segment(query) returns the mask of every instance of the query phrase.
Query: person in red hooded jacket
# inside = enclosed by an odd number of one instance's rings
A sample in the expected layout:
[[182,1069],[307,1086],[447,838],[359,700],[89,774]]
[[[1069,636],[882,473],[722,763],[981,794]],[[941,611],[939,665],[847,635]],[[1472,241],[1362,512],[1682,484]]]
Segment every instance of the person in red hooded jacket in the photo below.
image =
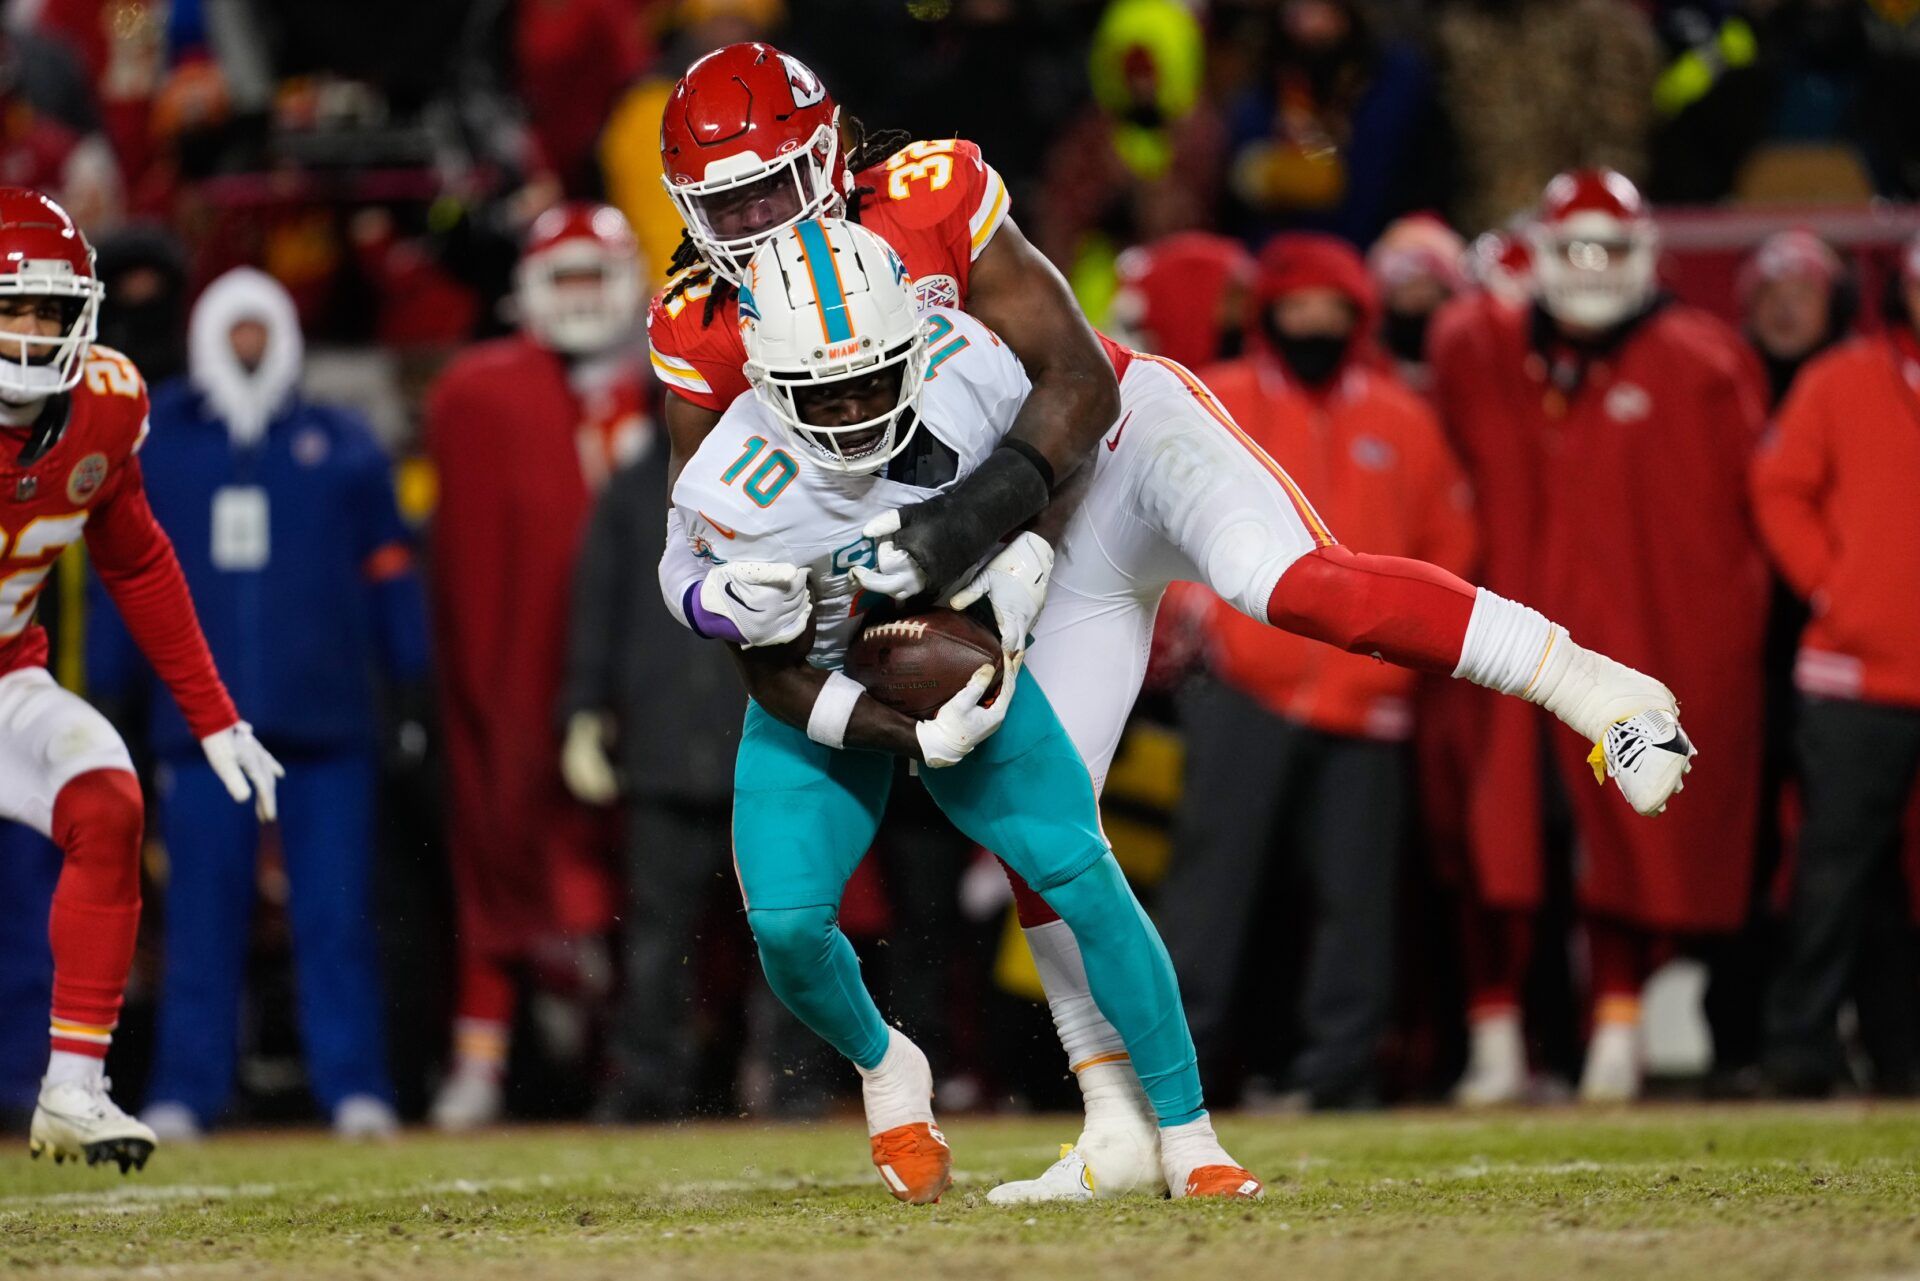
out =
[[[1410,799],[1407,754],[1416,672],[1267,626],[1217,601],[1211,618],[1213,680],[1194,685],[1183,709],[1190,744],[1186,790],[1176,825],[1176,854],[1161,896],[1161,917],[1203,1063],[1224,1059],[1233,1027],[1233,997],[1266,883],[1283,854],[1298,859],[1314,894],[1302,1013],[1304,1048],[1295,1070],[1296,1084],[1316,1107],[1366,1106],[1377,1101],[1375,1063],[1392,1002],[1393,885]],[[1319,234],[1288,234],[1275,238],[1261,254],[1251,301],[1251,354],[1203,374],[1223,406],[1287,472],[1316,496],[1317,509],[1355,550],[1424,560],[1456,573],[1466,571],[1474,542],[1465,483],[1430,409],[1391,373],[1372,346],[1380,305],[1363,261],[1345,241]]]
[[[1716,935],[1738,928],[1746,911],[1758,797],[1762,636],[1767,608],[1768,575],[1742,483],[1766,413],[1764,375],[1735,332],[1704,312],[1673,302],[1656,289],[1654,223],[1630,181],[1610,170],[1563,173],[1548,184],[1531,234],[1537,301],[1530,307],[1478,306],[1435,327],[1436,401],[1474,485],[1483,544],[1482,579],[1492,590],[1535,600],[1577,634],[1638,666],[1661,671],[1682,694],[1687,722],[1714,746],[1691,777],[1695,793],[1658,822],[1627,826],[1595,804],[1586,759],[1553,743],[1554,773],[1568,794],[1580,855],[1575,887],[1591,958],[1594,1011],[1581,1095],[1594,1101],[1635,1097],[1640,1087],[1639,992],[1655,963],[1682,936]],[[1479,770],[1468,810],[1477,896],[1518,921],[1539,901],[1541,881],[1539,723],[1525,708],[1486,700],[1483,736],[1486,753],[1508,764]],[[1527,1066],[1514,996],[1526,966],[1526,947],[1511,946],[1502,969],[1475,978],[1473,1043],[1463,1102],[1506,1102],[1523,1090]],[[1487,927],[1506,937],[1509,919]]]
[[571,576],[596,491],[647,443],[646,386],[629,355],[638,325],[641,273],[631,229],[611,207],[580,203],[555,206],[533,222],[515,283],[524,332],[469,348],[447,366],[426,397],[425,440],[440,486],[431,539],[436,666],[447,747],[449,830],[460,970],[453,1067],[435,1100],[432,1120],[443,1129],[466,1130],[497,1119],[519,978],[529,962],[557,942],[596,934],[613,916],[612,852],[618,842],[613,813],[577,802],[562,783],[558,725]]

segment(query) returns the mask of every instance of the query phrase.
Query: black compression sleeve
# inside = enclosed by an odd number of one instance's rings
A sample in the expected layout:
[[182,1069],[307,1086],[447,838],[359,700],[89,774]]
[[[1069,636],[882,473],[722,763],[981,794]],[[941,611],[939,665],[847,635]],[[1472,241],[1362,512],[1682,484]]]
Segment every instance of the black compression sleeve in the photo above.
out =
[[1044,458],[1036,462],[1036,451],[1020,442],[1005,442],[951,491],[901,511],[902,528],[892,541],[913,558],[936,588],[946,587],[982,559],[1005,535],[1020,527],[1046,506],[1051,493],[1048,475],[1043,473]]

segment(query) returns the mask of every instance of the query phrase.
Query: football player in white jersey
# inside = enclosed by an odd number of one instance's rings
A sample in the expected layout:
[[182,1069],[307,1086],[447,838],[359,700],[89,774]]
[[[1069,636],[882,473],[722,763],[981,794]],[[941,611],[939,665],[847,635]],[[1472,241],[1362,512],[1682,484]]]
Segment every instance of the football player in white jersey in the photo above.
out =
[[[1123,413],[1092,462],[1071,480],[1080,501],[1058,547],[1031,531],[1019,533],[950,599],[959,606],[989,597],[1009,655],[1023,655],[1088,764],[1096,789],[1102,783],[1144,672],[1157,601],[1170,580],[1201,581],[1245,613],[1347,648],[1470,679],[1546,706],[1595,744],[1595,758],[1642,814],[1657,813],[1678,788],[1693,749],[1678,728],[1674,696],[1655,680],[1582,648],[1540,614],[1415,561],[1356,555],[1337,544],[1292,480],[1245,435],[1193,375],[1174,362],[1136,352],[1121,374]],[[1079,952],[1086,939],[1059,921],[1033,923],[1022,912],[1058,1030],[1089,1107],[1087,1127],[1076,1146],[1041,1178],[994,1190],[994,1200],[1067,1199],[1156,1185],[1153,1119],[1125,1045],[1084,982]],[[705,615],[703,632],[736,631],[748,647],[788,641],[806,625],[822,585],[779,558],[728,556],[688,596],[684,553],[670,547],[661,569],[664,589]],[[890,512],[862,530],[875,543],[849,575],[861,589],[905,599],[926,593],[925,575],[888,538],[898,519]],[[934,353],[981,342],[960,316],[935,311],[934,326],[953,326]],[[1018,365],[997,343],[997,365]]]
[[919,722],[881,704],[838,670],[873,598],[860,593],[856,571],[874,566],[878,543],[869,528],[883,513],[948,492],[993,453],[1028,393],[1024,372],[991,332],[959,311],[918,315],[902,262],[876,235],[850,222],[803,220],[758,249],[739,298],[753,391],[736,399],[681,472],[672,495],[694,553],[712,562],[778,563],[781,573],[811,583],[811,614],[784,644],[738,651],[751,701],[735,769],[734,846],[743,899],[768,982],[783,1002],[860,1070],[874,1163],[898,1200],[933,1202],[951,1182],[951,1155],[931,1113],[931,1067],[913,1042],[883,1022],[835,919],[843,888],[876,833],[894,771],[889,753],[921,762],[927,790],[963,834],[997,852],[1081,939],[1085,981],[1126,1044],[1158,1133],[1159,1177],[1180,1196],[1255,1197],[1262,1184],[1221,1149],[1203,1106],[1197,1067],[1169,958],[1104,842],[1087,768],[1038,685],[1019,679],[1019,654],[1006,657],[998,691],[988,664],[931,719]]

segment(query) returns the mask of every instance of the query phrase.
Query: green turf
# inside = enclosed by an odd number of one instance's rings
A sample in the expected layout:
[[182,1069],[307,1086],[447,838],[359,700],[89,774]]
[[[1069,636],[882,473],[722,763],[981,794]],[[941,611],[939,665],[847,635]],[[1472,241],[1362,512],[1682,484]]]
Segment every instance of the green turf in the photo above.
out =
[[983,1199],[997,1177],[1035,1172],[1068,1133],[1066,1121],[953,1120],[958,1183],[939,1207],[903,1207],[885,1197],[856,1124],[791,1127],[746,1124],[623,1131],[530,1129],[465,1140],[412,1135],[393,1145],[351,1148],[305,1133],[259,1133],[163,1151],[138,1175],[28,1162],[23,1144],[0,1156],[0,1276],[442,1277],[478,1281],[572,1278],[820,1277],[840,1281],[903,1277],[1246,1278],[1724,1278],[1920,1277],[1920,1107],[1666,1108],[1596,1114],[1570,1110],[1478,1118],[1426,1113],[1329,1120],[1236,1117],[1220,1124],[1229,1146],[1270,1182],[1261,1204],[1174,1204],[1140,1197],[1072,1207],[998,1209]]

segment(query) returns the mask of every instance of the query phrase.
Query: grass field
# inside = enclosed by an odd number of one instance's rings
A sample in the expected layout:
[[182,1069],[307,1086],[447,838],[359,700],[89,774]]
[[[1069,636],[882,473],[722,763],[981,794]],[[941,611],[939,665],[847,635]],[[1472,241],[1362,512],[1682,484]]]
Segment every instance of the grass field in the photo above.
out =
[[921,1276],[1011,1277],[1386,1278],[1920,1278],[1920,1107],[1664,1108],[1597,1114],[1569,1110],[1479,1118],[1420,1112],[1347,1119],[1230,1118],[1219,1127],[1231,1147],[1270,1182],[1259,1204],[1189,1204],[1137,1198],[1070,1207],[998,1209],[983,1194],[999,1177],[1036,1171],[1069,1132],[1067,1121],[958,1119],[947,1128],[959,1170],[955,1187],[938,1207],[906,1208],[884,1196],[857,1125],[765,1126],[747,1123],[610,1132],[549,1127],[464,1140],[414,1135],[387,1147],[346,1147],[307,1133],[256,1133],[161,1152],[140,1176],[28,1161],[22,1143],[0,1155],[0,1277],[407,1277],[441,1279],[783,1277],[859,1281]]

